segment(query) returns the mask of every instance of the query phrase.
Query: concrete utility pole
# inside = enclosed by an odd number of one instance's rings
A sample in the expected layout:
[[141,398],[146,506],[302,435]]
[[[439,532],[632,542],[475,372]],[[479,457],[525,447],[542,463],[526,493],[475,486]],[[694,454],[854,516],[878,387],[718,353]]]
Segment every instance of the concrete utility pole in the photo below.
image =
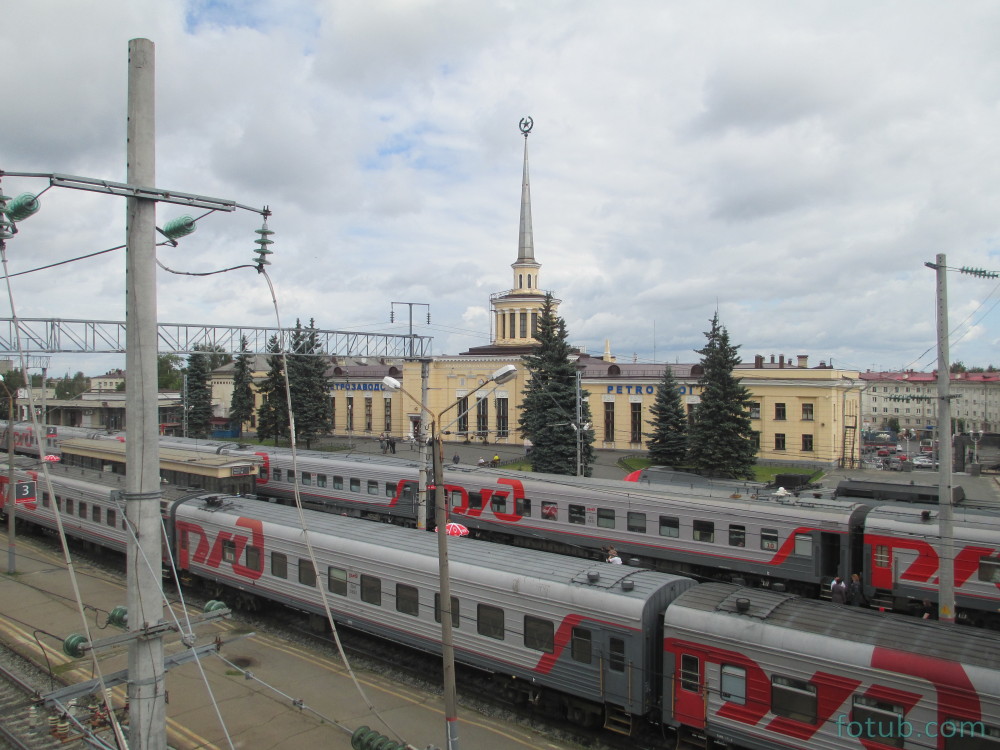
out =
[[[127,198],[126,236],[126,363],[130,387],[126,391],[126,420],[130,438],[126,443],[126,514],[135,538],[130,538],[127,553],[127,595],[130,630],[134,632],[159,625],[164,615],[160,589],[161,536],[159,502],[161,497],[158,434],[156,288],[155,279],[155,199],[132,197]],[[158,633],[130,641],[128,663],[129,673],[130,741],[137,750],[166,750],[165,694],[163,640]],[[155,186],[155,84],[154,44],[148,39],[132,39],[129,43],[127,153],[127,182],[132,186]]]
[[939,479],[939,531],[940,535],[939,556],[939,618],[941,622],[953,623],[955,618],[953,501],[952,483],[953,455],[950,400],[950,364],[949,359],[946,254],[937,254],[935,264],[925,264],[936,270],[937,286],[938,394]]
[[[419,478],[417,505],[417,529],[426,530],[428,498],[428,486],[432,478],[431,458],[428,453],[430,446],[428,438],[430,434],[426,424],[426,420],[422,414],[421,419],[420,440],[421,468]],[[431,360],[427,359],[420,360],[421,368],[421,409],[423,413],[429,413],[428,404],[428,395],[429,373]]]

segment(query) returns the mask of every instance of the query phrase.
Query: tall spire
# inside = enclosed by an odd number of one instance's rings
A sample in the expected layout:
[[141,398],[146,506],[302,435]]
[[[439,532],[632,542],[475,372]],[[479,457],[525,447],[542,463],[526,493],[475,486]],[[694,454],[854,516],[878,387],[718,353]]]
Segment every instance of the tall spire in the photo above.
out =
[[533,126],[533,121],[530,116],[526,116],[519,122],[519,128],[525,139],[520,218],[520,226],[518,252],[518,262],[534,262],[534,255],[529,182],[527,138]]

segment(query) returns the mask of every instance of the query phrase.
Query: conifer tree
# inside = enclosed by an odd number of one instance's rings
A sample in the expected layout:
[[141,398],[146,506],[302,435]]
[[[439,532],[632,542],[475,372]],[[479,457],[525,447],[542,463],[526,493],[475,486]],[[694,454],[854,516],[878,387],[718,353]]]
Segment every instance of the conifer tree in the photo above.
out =
[[687,454],[687,419],[678,388],[678,383],[674,377],[670,366],[666,366],[663,377],[658,385],[653,405],[650,410],[652,418],[648,423],[653,427],[652,432],[644,434],[648,439],[648,456],[654,465],[674,467],[684,464]]
[[210,354],[198,350],[189,355],[186,371],[187,381],[186,407],[187,413],[187,436],[199,438],[208,438],[211,430],[212,404],[210,378]]
[[296,440],[305,442],[307,449],[316,437],[330,432],[332,428],[329,379],[326,374],[330,360],[322,353],[315,327],[315,321],[311,319],[308,328],[304,329],[298,319],[292,337],[292,353],[288,358],[289,378],[295,422]]
[[242,433],[244,424],[250,422],[254,412],[254,398],[252,377],[255,357],[249,352],[247,337],[242,335],[240,345],[240,352],[235,361],[233,376],[233,392],[230,407],[230,417],[235,424],[240,436]]
[[[552,297],[547,294],[539,317],[536,337],[539,342],[533,353],[523,358],[523,364],[529,375],[519,422],[522,434],[532,442],[531,460],[534,471],[559,474],[573,475],[577,474],[577,434],[573,424],[576,419],[576,375],[574,363],[575,356],[568,343],[565,323],[563,319],[555,315]],[[585,476],[590,474],[590,466],[593,462],[593,431],[583,427],[591,422],[589,405],[583,401],[583,425],[576,426],[580,429],[581,461]],[[585,398],[587,394],[583,392],[580,399]]]
[[264,381],[260,384],[261,403],[258,409],[258,437],[262,440],[273,439],[276,446],[280,437],[288,437],[288,413],[284,375],[284,358],[281,352],[281,343],[276,333],[268,340],[268,351],[272,353],[267,358],[269,369]]
[[689,462],[704,475],[752,479],[755,459],[750,416],[750,392],[732,372],[739,363],[738,346],[731,346],[728,331],[720,323],[716,312],[711,322],[711,330],[706,332],[707,344],[703,349],[697,351],[702,357],[703,374],[699,381],[702,390],[699,403],[694,412],[694,421],[689,430]]

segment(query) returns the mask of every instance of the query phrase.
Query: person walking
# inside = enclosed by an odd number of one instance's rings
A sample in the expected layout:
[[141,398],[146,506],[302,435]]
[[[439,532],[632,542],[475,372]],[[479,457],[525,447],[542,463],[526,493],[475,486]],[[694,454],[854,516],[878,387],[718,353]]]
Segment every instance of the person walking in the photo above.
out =
[[389,451],[392,455],[396,453],[396,442],[394,437],[390,436],[387,439]]
[[840,604],[845,604],[847,601],[847,586],[841,577],[837,575],[831,587],[831,599],[833,603]]

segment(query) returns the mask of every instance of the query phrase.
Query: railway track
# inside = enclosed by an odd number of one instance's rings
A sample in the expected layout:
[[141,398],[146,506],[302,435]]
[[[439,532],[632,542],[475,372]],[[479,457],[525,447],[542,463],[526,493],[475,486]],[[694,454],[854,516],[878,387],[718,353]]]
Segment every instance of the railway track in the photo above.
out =
[[[49,750],[86,747],[81,739],[72,739],[75,735],[68,722],[62,724],[59,716],[50,724],[47,711],[36,707],[38,691],[21,673],[4,665],[0,665],[0,718],[0,747],[8,747],[18,750]],[[4,654],[4,661],[8,663],[15,657],[8,652]]]

